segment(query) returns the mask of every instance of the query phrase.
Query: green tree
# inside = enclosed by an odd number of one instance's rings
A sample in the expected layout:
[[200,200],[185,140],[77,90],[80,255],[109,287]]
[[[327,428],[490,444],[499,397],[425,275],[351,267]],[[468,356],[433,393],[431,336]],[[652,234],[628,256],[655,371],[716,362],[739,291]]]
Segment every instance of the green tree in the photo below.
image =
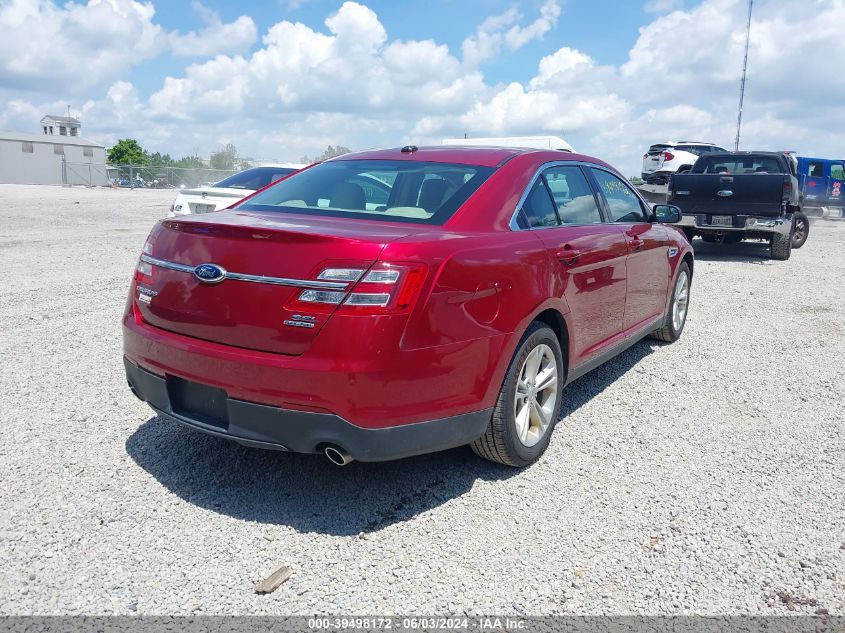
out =
[[112,164],[126,164],[143,165],[149,163],[149,157],[147,153],[135,139],[120,139],[108,152],[108,161]]
[[151,165],[160,166],[174,166],[176,162],[169,154],[162,154],[158,152],[155,152],[149,155],[149,161]]
[[307,155],[302,157],[300,161],[302,163],[310,163],[319,162],[338,156],[349,153],[352,151],[347,147],[339,145],[336,147],[329,145],[325,151],[320,155],[310,159]]
[[202,159],[197,156],[187,156],[177,160],[173,163],[175,167],[184,168],[202,168],[204,165]]
[[237,149],[233,144],[229,143],[223,148],[212,154],[210,158],[210,164],[213,169],[224,170],[234,170],[237,157]]

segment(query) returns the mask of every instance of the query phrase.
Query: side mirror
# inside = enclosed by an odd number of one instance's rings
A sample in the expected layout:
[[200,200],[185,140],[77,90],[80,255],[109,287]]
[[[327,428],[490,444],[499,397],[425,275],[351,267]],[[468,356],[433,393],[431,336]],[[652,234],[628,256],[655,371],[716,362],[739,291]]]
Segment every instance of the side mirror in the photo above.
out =
[[674,205],[666,204],[656,204],[653,208],[655,222],[671,224],[680,222],[682,218],[682,213],[680,208]]

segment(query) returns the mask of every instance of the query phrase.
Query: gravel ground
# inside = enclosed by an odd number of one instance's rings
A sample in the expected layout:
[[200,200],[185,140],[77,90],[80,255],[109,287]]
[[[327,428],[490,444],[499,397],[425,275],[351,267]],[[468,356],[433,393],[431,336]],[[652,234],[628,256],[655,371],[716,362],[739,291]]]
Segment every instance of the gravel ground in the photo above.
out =
[[[172,193],[0,185],[0,386],[2,413],[0,433],[0,614],[370,613],[647,614],[779,614],[788,612],[845,614],[845,264],[845,224],[816,222],[807,245],[786,262],[770,262],[760,244],[720,248],[696,242],[698,253],[689,320],[683,338],[671,347],[644,341],[567,389],[567,414],[542,461],[519,472],[480,461],[467,448],[385,464],[357,464],[339,470],[322,458],[252,450],[162,421],[129,393],[123,375],[119,324],[129,278],[149,227],[170,205]],[[283,563],[293,568],[294,576],[274,594],[256,595],[252,586]]]

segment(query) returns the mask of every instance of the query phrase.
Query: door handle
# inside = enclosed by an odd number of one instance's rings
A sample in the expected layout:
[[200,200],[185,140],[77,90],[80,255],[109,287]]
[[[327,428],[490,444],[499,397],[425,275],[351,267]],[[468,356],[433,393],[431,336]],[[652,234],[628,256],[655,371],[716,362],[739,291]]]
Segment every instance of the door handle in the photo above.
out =
[[570,246],[567,245],[557,251],[556,256],[561,262],[568,265],[572,265],[581,256],[581,251]]
[[628,245],[632,250],[637,251],[641,250],[644,246],[644,242],[638,237],[634,237],[628,240]]

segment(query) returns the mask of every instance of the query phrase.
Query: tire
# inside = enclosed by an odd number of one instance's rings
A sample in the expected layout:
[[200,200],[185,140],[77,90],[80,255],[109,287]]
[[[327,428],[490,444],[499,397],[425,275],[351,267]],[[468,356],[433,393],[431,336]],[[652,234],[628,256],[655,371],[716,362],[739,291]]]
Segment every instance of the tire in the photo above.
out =
[[[471,444],[472,450],[479,456],[487,460],[514,467],[524,467],[536,461],[546,450],[562,407],[562,387],[564,376],[563,354],[556,333],[544,323],[533,322],[523,336],[509,365],[491,420],[485,433]],[[555,371],[554,382],[545,389],[534,391],[535,378],[544,374],[553,364]],[[534,362],[539,357],[537,364],[539,371],[534,371]],[[518,417],[526,423],[518,425]],[[533,407],[530,402],[536,402],[539,406]]]
[[802,247],[806,241],[809,235],[810,225],[808,217],[802,212],[795,212],[793,219],[793,228],[791,240],[791,247],[794,249],[798,249]]
[[664,326],[651,334],[650,337],[666,343],[672,343],[679,339],[683,331],[687,317],[691,287],[691,276],[689,266],[685,261],[679,268],[675,278],[668,312],[664,320]]
[[789,259],[791,254],[792,244],[791,234],[786,236],[776,233],[771,236],[771,260],[784,261]]

